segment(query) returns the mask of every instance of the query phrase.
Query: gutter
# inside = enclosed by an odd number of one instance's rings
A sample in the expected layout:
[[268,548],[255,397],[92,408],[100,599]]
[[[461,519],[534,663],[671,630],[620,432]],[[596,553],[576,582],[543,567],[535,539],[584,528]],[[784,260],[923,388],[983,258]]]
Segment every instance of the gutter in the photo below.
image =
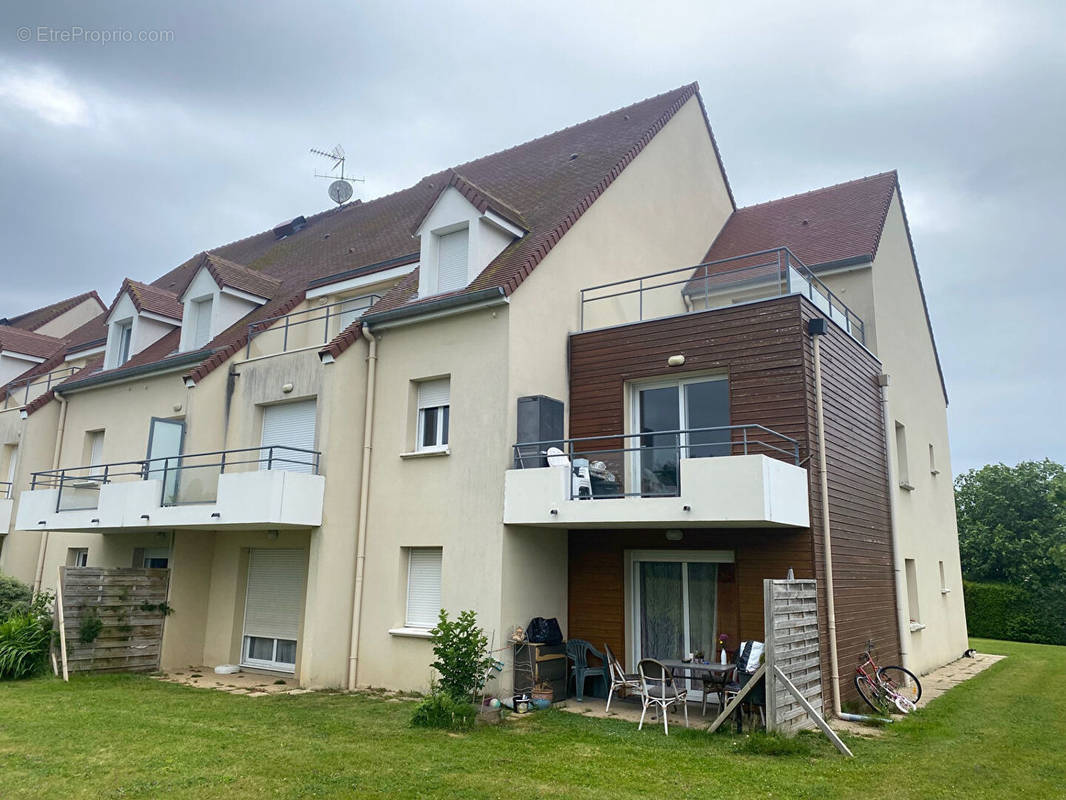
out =
[[198,363],[212,356],[216,351],[209,349],[205,349],[171,357],[163,360],[98,374],[64,384],[63,389],[67,394],[105,384],[121,382],[152,374],[162,374],[183,368],[192,363]]
[[358,683],[358,666],[365,565],[370,471],[372,448],[373,424],[377,359],[377,339],[364,322],[360,333],[368,342],[368,367],[364,416],[363,451],[360,485],[355,576],[350,634],[350,648],[347,685],[349,691],[356,690]]
[[508,302],[503,288],[498,286],[468,294],[454,295],[431,301],[364,315],[362,319],[366,325],[381,328],[414,322],[419,322],[438,317],[461,313],[480,307],[502,304]]
[[[51,470],[55,470],[59,468],[64,437],[68,405],[67,399],[57,391],[53,391],[53,396],[60,404],[60,413],[54,446]],[[33,591],[35,595],[40,592],[43,580],[43,573],[50,532],[46,529],[43,533],[39,547]]]
[[909,644],[910,632],[909,612],[904,606],[904,599],[906,592],[903,555],[899,537],[897,514],[897,480],[892,455],[890,425],[892,421],[889,408],[888,391],[891,376],[883,374],[877,379],[881,390],[881,401],[883,413],[890,520],[896,610],[901,667],[910,670]]

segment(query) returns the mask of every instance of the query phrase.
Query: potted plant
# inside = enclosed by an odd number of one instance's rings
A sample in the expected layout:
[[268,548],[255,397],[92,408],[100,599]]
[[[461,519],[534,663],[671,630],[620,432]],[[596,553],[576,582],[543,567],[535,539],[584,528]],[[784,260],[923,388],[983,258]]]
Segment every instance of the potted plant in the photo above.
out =
[[551,705],[554,699],[554,690],[550,684],[542,681],[537,683],[532,690],[531,695],[534,705],[539,708],[546,708]]

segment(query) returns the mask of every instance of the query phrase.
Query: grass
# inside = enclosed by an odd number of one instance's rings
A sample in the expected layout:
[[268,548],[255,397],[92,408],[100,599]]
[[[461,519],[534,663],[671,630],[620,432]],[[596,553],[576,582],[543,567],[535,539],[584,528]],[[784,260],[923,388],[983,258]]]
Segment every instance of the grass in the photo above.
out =
[[370,696],[321,693],[253,698],[167,684],[136,676],[75,677],[68,686],[52,679],[0,684],[0,798],[221,798],[528,797],[605,798],[652,797],[765,798],[1061,798],[1066,784],[1066,760],[1062,748],[1066,725],[1066,648],[976,640],[978,650],[1011,656],[904,721],[887,727],[879,739],[846,738],[857,758],[846,761],[821,737],[804,733],[794,744],[763,735],[747,737],[679,729],[666,738],[655,727],[639,732],[628,723],[550,711],[461,735],[410,727],[413,704]]

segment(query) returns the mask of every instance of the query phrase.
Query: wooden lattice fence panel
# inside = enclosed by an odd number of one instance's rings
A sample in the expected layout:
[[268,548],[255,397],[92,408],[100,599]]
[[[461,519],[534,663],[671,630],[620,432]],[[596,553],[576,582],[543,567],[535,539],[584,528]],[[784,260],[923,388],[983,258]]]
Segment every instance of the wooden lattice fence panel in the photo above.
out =
[[[72,672],[155,671],[159,666],[169,580],[169,569],[62,567],[60,574],[68,668]],[[81,642],[82,625],[85,618],[99,617],[102,627],[94,640],[88,643]]]
[[[820,715],[823,710],[816,581],[812,579],[795,579],[791,580],[764,580],[765,638],[765,659],[768,673],[773,673],[773,666],[777,667]],[[772,690],[767,692],[767,728],[787,734],[815,726],[815,722],[780,680],[770,680]]]

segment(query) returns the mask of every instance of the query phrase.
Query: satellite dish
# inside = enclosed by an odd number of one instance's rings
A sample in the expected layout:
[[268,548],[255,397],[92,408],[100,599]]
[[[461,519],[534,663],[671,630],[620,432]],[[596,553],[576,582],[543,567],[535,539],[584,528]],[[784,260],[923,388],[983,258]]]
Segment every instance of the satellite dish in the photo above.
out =
[[329,185],[328,193],[330,198],[339,205],[348,201],[353,196],[353,187],[345,180],[335,180]]

